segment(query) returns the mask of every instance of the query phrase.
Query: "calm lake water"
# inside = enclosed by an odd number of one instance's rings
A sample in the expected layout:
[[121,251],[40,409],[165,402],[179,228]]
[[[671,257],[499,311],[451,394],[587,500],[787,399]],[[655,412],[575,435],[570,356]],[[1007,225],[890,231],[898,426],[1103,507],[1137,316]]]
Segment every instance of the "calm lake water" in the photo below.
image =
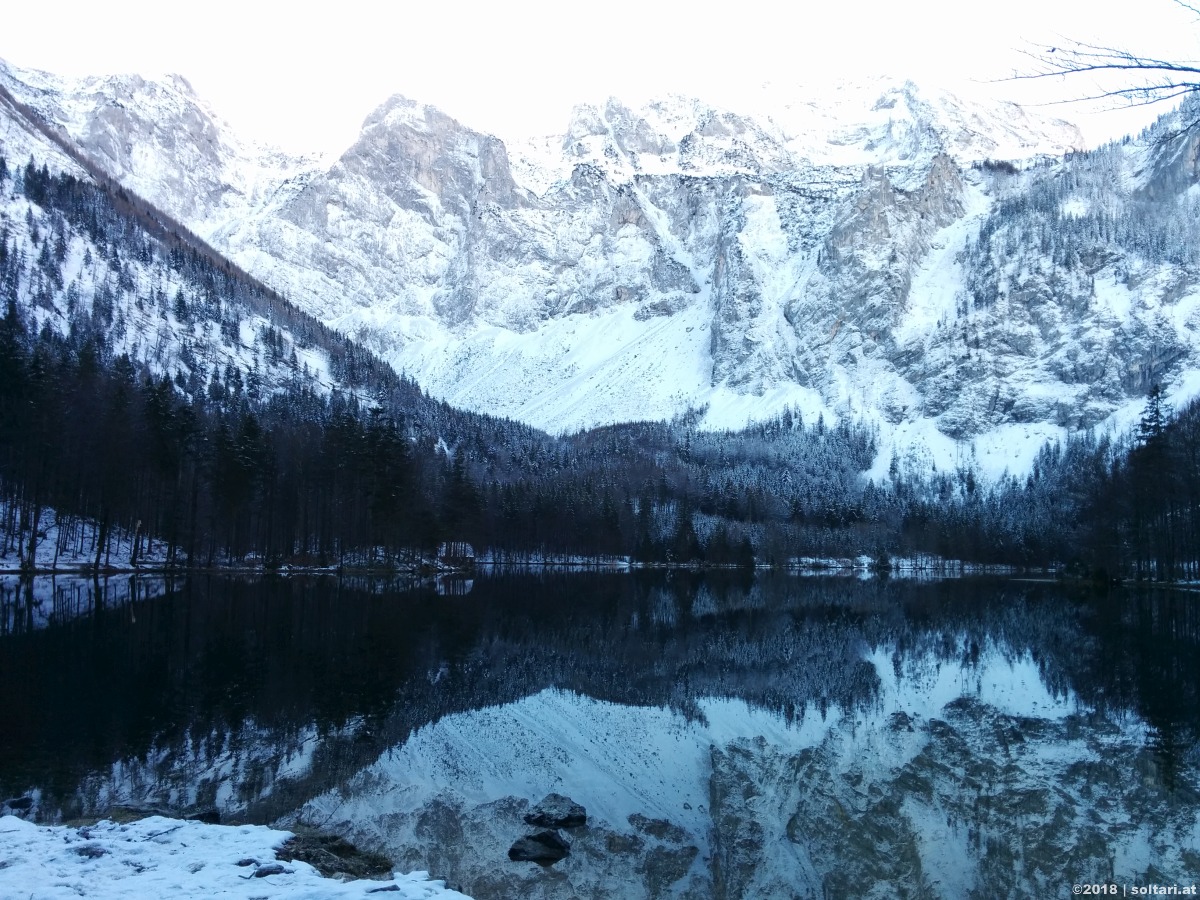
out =
[[[921,897],[1072,896],[1072,884],[1189,885],[1200,878],[1200,596],[1179,592],[1089,594],[1034,582],[985,580],[927,582],[751,575],[521,573],[428,585],[346,578],[218,578],[0,581],[0,794],[35,799],[30,815],[42,821],[100,815],[116,804],[133,803],[180,811],[217,807],[224,820],[320,826],[387,853],[404,869],[424,869],[476,897]],[[589,825],[570,832],[572,855],[548,868],[507,860],[508,846],[530,830],[521,816],[550,790],[566,794],[589,809]]]

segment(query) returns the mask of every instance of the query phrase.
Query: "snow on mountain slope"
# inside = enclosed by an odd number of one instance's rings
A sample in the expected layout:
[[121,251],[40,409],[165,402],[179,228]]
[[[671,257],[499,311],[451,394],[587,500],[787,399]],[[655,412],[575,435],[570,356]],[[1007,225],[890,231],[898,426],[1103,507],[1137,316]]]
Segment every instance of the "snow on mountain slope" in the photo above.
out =
[[6,98],[0,97],[0,143],[8,160],[8,165],[21,164],[35,157],[55,171],[69,173],[76,176],[83,176],[83,169],[58,147],[49,142],[25,117],[18,112]]
[[394,364],[422,384],[435,383],[450,385],[444,396],[453,405],[476,409],[509,411],[513,393],[525,396],[521,417],[534,422],[557,423],[568,430],[592,426],[598,418],[608,421],[628,420],[630,409],[641,409],[640,419],[664,419],[683,408],[700,405],[707,397],[694,388],[706,378],[710,367],[708,311],[701,306],[670,316],[637,320],[635,310],[619,307],[599,313],[574,315],[551,319],[532,332],[523,334],[496,327],[478,329],[462,340],[448,340],[440,334],[427,341],[413,341],[393,357]]
[[[10,65],[0,59],[0,82],[48,121],[62,128],[92,160],[128,188],[187,224],[224,215],[241,215],[248,206],[262,202],[282,182],[320,163],[319,157],[293,157],[279,150],[241,141],[224,121],[196,95],[187,80],[175,74],[151,80],[134,74],[70,79]],[[202,236],[208,229],[196,229]]]
[[854,82],[841,81],[821,89],[767,84],[755,100],[761,115],[779,129],[790,152],[815,164],[853,166],[904,165],[942,151],[964,164],[984,159],[1025,159],[1040,155],[1059,155],[1084,148],[1079,129],[1065,120],[1034,115],[1016,104],[974,98],[967,100],[946,90],[887,78]]
[[916,465],[952,466],[974,458],[989,475],[1023,468],[1044,436],[1126,420],[1156,380],[1180,403],[1200,368],[1195,260],[1176,250],[1187,245],[1197,141],[1187,137],[1058,157],[1083,143],[1074,127],[1004,104],[969,101],[895,80],[844,86],[813,99],[792,88],[770,88],[737,113],[692,98],[668,97],[635,109],[615,99],[577,108],[562,136],[504,143],[411,100],[394,96],[367,118],[359,137],[337,160],[291,160],[241,144],[180,80],[92,79],[74,83],[9,68],[0,71],[8,88],[62,126],[103,167],[174,214],[238,263],[318,317],[374,350],[439,397],[557,431],[616,421],[665,417],[706,404],[705,425],[728,428],[793,407],[832,420],[845,415],[878,423],[885,468],[893,452]]
[[[269,316],[233,299],[213,304],[198,281],[172,264],[166,251],[148,260],[122,256],[92,241],[86,233],[66,223],[57,211],[36,206],[10,190],[12,183],[0,184],[0,232],[19,267],[16,289],[17,305],[31,330],[51,329],[65,335],[86,324],[105,333],[107,346],[114,355],[126,354],[160,376],[168,376],[191,395],[214,390],[245,390],[253,397],[266,395],[297,379],[303,368],[306,385],[326,392],[336,386],[327,355],[298,336],[280,330]],[[61,235],[61,260],[42,251]],[[7,155],[8,144],[0,141],[0,154]]]
[[573,165],[586,162],[602,168],[613,182],[629,181],[637,175],[691,174],[701,176],[782,174],[813,166],[860,169],[867,166],[909,167],[945,151],[962,165],[985,159],[1023,159],[1041,155],[1060,155],[1084,148],[1079,129],[1064,120],[1033,116],[1017,104],[961,98],[944,90],[884,77],[857,82],[840,81],[829,86],[767,85],[743,99],[742,112],[727,111],[696,98],[674,95],[632,109],[617,98],[576,107],[564,136],[519,137],[508,142],[517,180],[541,195],[554,181],[567,178]]
[[[12,298],[27,330],[49,330],[79,341],[95,335],[104,351],[114,358],[124,354],[158,376],[168,377],[187,395],[265,397],[297,382],[315,391],[355,390],[337,379],[329,352],[311,332],[312,325],[284,315],[260,287],[231,276],[217,262],[158,236],[106,192],[59,146],[30,123],[23,112],[0,98],[0,153],[7,170],[0,178],[0,259],[5,277],[5,296]],[[58,176],[76,179],[76,186],[64,186]]]

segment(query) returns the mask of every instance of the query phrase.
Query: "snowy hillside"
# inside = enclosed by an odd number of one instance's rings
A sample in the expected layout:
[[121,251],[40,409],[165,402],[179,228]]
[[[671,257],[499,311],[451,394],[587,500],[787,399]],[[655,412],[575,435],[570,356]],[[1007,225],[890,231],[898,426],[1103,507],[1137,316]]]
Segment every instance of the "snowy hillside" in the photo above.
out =
[[[316,346],[311,336],[280,328],[269,292],[213,276],[211,262],[181,246],[158,246],[148,231],[131,235],[127,222],[102,207],[87,193],[70,194],[58,174],[72,176],[83,186],[92,183],[89,174],[10,107],[0,101],[0,154],[8,170],[0,182],[0,263],[5,282],[5,300],[13,299],[34,330],[49,328],[62,334],[95,328],[115,357],[125,353],[134,362],[147,364],[156,375],[170,377],[187,394],[243,390],[258,398],[302,377],[307,385],[328,391],[335,386],[328,354]],[[71,216],[72,208],[87,206],[87,217]]]
[[[303,158],[241,140],[219,116],[195,93],[185,78],[171,74],[156,80],[134,75],[68,79],[42,72],[12,67],[0,59],[0,82],[22,101],[76,140],[103,169],[136,193],[186,222],[213,215],[217,209],[236,216],[250,204],[259,203],[284,180],[320,163],[316,156]],[[22,164],[28,157],[15,157]]]
[[[974,461],[982,472],[1023,471],[1044,439],[1095,425],[1127,423],[1159,380],[1177,405],[1200,385],[1196,266],[1173,250],[1188,245],[1196,139],[1161,140],[1172,121],[1141,141],[1080,155],[1077,129],[1008,104],[981,103],[895,81],[846,86],[816,98],[792,89],[765,92],[744,112],[720,109],[693,98],[669,97],[635,110],[617,100],[576,109],[562,136],[505,143],[411,100],[394,96],[368,117],[357,140],[335,160],[295,159],[243,143],[177,77],[154,83],[134,76],[74,81],[3,67],[0,82],[67,132],[106,171],[167,209],[239,264],[457,406],[507,415],[554,432],[704,409],[707,427],[739,426],[790,407],[812,417],[864,419],[879,426],[881,468],[896,454],[917,468]],[[1153,242],[1134,239],[1150,222],[1162,223]]]

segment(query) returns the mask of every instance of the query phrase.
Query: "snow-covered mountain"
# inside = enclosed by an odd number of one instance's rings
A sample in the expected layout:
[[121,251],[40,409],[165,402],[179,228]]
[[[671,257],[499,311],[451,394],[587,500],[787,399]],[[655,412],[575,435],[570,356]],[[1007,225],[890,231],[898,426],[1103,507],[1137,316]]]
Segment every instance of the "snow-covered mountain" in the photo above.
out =
[[279,182],[319,163],[318,157],[302,158],[242,140],[216,113],[197,97],[185,78],[172,74],[157,80],[134,75],[109,76],[70,80],[29,69],[15,69],[0,60],[0,83],[76,142],[93,161],[131,190],[188,224],[220,214],[240,214],[246,207],[260,202]]
[[[238,273],[192,237],[178,234],[178,225],[133,198],[112,196],[71,148],[58,143],[9,98],[0,94],[0,271],[0,302],[14,301],[26,327],[35,332],[48,331],[80,341],[97,338],[112,358],[127,356],[134,365],[171,380],[189,397],[245,395],[257,401],[296,385],[326,397],[333,391],[366,396],[362,386],[351,383],[337,357],[346,342],[292,309],[263,286]],[[203,166],[180,173],[197,185],[207,177]],[[134,79],[136,87],[158,97],[161,87]]]
[[1198,138],[1170,136],[1180,119],[1169,117],[1141,140],[1083,154],[1077,129],[1006,104],[970,102],[908,83],[849,84],[815,99],[779,89],[754,99],[748,113],[720,109],[693,98],[671,97],[635,109],[616,100],[577,108],[562,135],[507,144],[414,101],[393,96],[368,117],[357,140],[336,159],[296,159],[239,140],[180,78],[152,82],[130,76],[72,81],[3,66],[0,83],[67,133],[103,169],[180,219],[243,267],[456,405],[507,415],[556,432],[606,422],[665,417],[707,404],[706,425],[733,427],[791,406],[810,416],[865,418],[880,423],[882,469],[897,450],[919,464],[975,460],[986,473],[1024,469],[1042,440],[1068,430],[1131,420],[1151,383],[1162,380],[1176,402],[1200,386],[1193,195]]

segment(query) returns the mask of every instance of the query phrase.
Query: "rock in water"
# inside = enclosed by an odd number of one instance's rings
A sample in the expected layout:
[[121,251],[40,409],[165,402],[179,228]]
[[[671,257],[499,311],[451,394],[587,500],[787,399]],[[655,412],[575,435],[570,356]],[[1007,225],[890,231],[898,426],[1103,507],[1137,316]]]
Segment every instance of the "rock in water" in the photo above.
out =
[[558,832],[546,830],[518,839],[509,850],[509,859],[515,861],[532,861],[544,865],[550,865],[566,857],[570,851],[570,844]]
[[570,828],[585,825],[587,816],[585,808],[568,797],[555,793],[550,793],[525,816],[524,820],[527,824],[547,828]]

